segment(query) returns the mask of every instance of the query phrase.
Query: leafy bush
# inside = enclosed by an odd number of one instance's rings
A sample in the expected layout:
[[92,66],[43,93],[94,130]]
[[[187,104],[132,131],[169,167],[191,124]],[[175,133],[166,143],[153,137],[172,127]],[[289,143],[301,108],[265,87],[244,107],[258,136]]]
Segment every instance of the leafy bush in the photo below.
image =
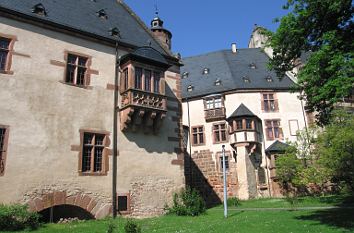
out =
[[240,200],[236,197],[231,197],[233,198],[229,198],[227,201],[227,205],[229,206],[236,207],[241,205]]
[[25,205],[16,204],[14,205],[0,205],[0,230],[14,231],[26,229],[30,229],[33,230],[38,228],[40,224],[39,221],[39,216],[37,213],[29,212],[27,206]]
[[130,219],[129,218],[124,227],[125,232],[128,233],[141,233],[141,229],[139,225]]
[[115,231],[116,227],[116,225],[115,224],[111,222],[112,223],[109,223],[107,231],[107,233],[113,233]]
[[172,207],[168,209],[168,213],[171,214],[175,214],[179,216],[197,216],[203,213],[205,213],[206,209],[206,206],[204,201],[199,194],[197,190],[188,188],[187,189],[183,189],[180,193],[175,193],[173,197],[173,205]]

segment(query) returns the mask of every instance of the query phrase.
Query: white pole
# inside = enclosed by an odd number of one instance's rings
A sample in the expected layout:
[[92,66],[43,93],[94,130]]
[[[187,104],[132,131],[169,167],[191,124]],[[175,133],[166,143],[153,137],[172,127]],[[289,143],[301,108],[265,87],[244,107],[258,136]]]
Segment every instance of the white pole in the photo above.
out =
[[225,153],[225,145],[222,145],[222,154],[223,162],[222,160],[223,164],[223,175],[224,191],[224,217],[227,218],[227,211],[228,213],[227,206],[227,187],[226,170]]

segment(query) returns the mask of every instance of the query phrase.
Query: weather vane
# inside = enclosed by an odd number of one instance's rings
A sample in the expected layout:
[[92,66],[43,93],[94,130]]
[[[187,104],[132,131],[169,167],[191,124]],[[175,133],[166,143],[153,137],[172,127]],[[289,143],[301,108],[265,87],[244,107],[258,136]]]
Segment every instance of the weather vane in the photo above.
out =
[[156,2],[155,5],[155,15],[158,16],[159,12],[158,11],[158,7]]

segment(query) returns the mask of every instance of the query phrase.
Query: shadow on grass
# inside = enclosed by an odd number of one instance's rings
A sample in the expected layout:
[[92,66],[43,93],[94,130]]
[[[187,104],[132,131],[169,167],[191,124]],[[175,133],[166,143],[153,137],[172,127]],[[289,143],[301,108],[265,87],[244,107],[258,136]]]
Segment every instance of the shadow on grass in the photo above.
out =
[[[343,197],[340,203],[336,205],[338,208],[322,210],[315,211],[310,214],[296,217],[296,219],[301,220],[305,220],[318,221],[320,224],[338,228],[343,228],[349,230],[354,230],[354,196],[350,197]],[[324,202],[329,201],[326,203],[338,203],[337,200],[330,199],[326,200],[323,200]]]

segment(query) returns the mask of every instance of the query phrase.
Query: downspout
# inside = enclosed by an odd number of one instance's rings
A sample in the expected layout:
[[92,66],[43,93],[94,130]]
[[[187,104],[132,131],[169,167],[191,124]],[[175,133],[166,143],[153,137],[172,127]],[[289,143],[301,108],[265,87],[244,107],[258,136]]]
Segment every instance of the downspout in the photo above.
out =
[[189,138],[188,142],[189,146],[189,166],[190,176],[190,180],[189,180],[191,188],[192,188],[193,184],[192,186],[193,178],[192,163],[191,140],[191,132],[190,117],[190,113],[188,97],[186,98],[187,104],[188,121],[188,129],[189,135],[188,140]]

